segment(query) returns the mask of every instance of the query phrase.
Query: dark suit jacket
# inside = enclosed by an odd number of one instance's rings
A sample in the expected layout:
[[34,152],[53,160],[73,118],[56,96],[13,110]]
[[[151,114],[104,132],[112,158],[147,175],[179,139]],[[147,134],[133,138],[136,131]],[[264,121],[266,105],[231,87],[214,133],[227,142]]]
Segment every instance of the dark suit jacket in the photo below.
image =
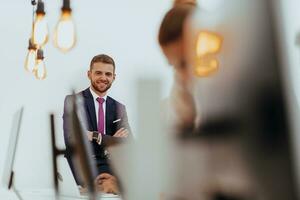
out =
[[[112,173],[110,168],[108,164],[107,158],[105,154],[105,143],[115,143],[122,140],[111,136],[115,135],[115,132],[121,128],[127,128],[131,136],[131,132],[128,120],[125,106],[107,95],[106,103],[105,124],[106,131],[106,135],[102,139],[101,145],[95,142],[91,142],[92,148],[94,154],[93,157],[97,163],[98,173]],[[85,128],[89,131],[97,131],[97,121],[95,109],[94,100],[89,88],[75,95],[79,95],[83,100],[78,106],[78,111],[82,110],[83,118],[81,118],[81,122]],[[76,177],[76,173],[74,173],[74,169],[71,158],[70,142],[72,134],[69,132],[73,130],[70,128],[71,120],[69,114],[68,116],[71,99],[72,99],[72,95],[68,95],[65,99],[64,106],[63,122],[65,145],[66,143],[66,152],[65,156],[67,159],[77,183],[79,183],[78,177]]]

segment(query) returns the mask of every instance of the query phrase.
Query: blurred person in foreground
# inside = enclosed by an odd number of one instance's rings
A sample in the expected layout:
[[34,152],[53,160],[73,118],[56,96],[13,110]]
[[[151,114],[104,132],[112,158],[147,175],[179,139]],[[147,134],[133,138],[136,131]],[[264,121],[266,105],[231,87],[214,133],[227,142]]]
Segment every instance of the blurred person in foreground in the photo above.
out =
[[[184,136],[176,142],[177,146],[171,151],[176,159],[173,172],[177,183],[174,190],[175,196],[179,199],[193,199],[212,200],[295,199],[295,194],[292,173],[290,147],[286,119],[277,67],[273,49],[267,12],[259,13],[254,18],[252,12],[238,12],[237,25],[241,21],[246,27],[240,29],[234,40],[236,49],[226,53],[229,57],[224,57],[228,65],[218,74],[210,80],[202,80],[200,85],[194,78],[191,62],[187,59],[184,39],[185,35],[186,21],[195,10],[194,6],[183,4],[176,4],[165,16],[161,24],[158,37],[161,48],[169,63],[173,66],[175,76],[171,97],[171,110],[176,112],[171,115],[176,132]],[[266,8],[267,3],[260,1],[247,2],[243,0],[241,4],[245,10],[249,8],[254,9],[256,5]],[[197,96],[192,92],[195,85],[200,86],[203,96]],[[253,27],[257,30],[262,27],[267,28],[262,31],[253,33]],[[196,108],[197,102],[201,102],[200,112]],[[202,121],[196,126],[199,115]],[[282,187],[278,187],[278,180],[282,183]],[[262,38],[256,41],[252,38]],[[236,54],[237,59],[231,56]],[[246,35],[249,40],[245,40]]]
[[184,28],[184,23],[187,18],[192,14],[196,7],[194,3],[183,1],[176,1],[173,8],[168,11],[164,17],[159,30],[158,39],[160,45],[163,52],[167,59],[169,64],[173,67],[174,73],[174,80],[172,89],[167,106],[168,106],[168,111],[165,113],[169,116],[165,117],[173,124],[175,129],[179,129],[192,131],[194,129],[194,125],[196,117],[196,110],[195,105],[194,98],[192,94],[193,86],[193,80],[194,78],[191,69],[187,66],[187,62],[185,57],[184,40],[183,36]]

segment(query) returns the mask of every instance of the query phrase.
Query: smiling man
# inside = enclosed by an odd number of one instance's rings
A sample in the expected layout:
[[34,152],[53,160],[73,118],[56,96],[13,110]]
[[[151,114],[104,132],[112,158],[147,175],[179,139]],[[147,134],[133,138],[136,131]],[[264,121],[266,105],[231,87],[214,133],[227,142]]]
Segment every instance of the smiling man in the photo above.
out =
[[[109,55],[99,54],[101,55],[94,56],[90,64],[90,68],[87,73],[90,83],[90,87],[74,95],[82,97],[83,101],[78,106],[78,110],[85,114],[84,120],[80,120],[86,128],[86,135],[92,146],[93,152],[93,158],[95,159],[99,176],[94,180],[98,180],[100,176],[102,177],[100,182],[105,184],[105,180],[114,179],[116,178],[111,175],[113,174],[108,163],[108,153],[105,148],[109,145],[117,143],[127,138],[130,133],[130,129],[125,106],[107,95],[107,94],[113,83],[116,77],[115,70],[115,62]],[[65,99],[63,120],[64,124],[64,137],[67,151],[66,156],[76,181],[78,185],[82,184],[75,172],[74,167],[72,162],[70,145],[72,133],[70,128],[71,120],[68,109],[73,95],[68,95]],[[117,187],[115,190],[110,189],[109,191],[118,191]],[[108,191],[102,185],[103,191]],[[109,174],[104,177],[103,174]]]

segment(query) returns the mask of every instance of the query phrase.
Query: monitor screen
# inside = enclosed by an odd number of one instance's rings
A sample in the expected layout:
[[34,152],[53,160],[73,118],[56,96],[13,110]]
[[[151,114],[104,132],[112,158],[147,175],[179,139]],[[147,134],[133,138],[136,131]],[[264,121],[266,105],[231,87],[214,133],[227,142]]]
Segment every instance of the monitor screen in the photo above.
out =
[[13,117],[12,124],[11,132],[10,133],[9,142],[8,146],[6,159],[4,168],[3,173],[3,182],[4,186],[9,188],[10,186],[11,173],[13,169],[14,165],[16,150],[17,150],[17,146],[20,130],[22,120],[23,112],[24,108],[22,106],[21,108],[17,110]]

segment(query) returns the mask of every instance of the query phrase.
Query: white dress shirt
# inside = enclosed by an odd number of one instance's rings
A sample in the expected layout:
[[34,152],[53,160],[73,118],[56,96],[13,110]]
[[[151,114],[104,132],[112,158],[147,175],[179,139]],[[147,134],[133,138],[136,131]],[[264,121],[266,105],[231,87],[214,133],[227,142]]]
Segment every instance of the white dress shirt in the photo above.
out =
[[94,100],[95,110],[97,123],[98,125],[98,120],[99,116],[98,118],[99,102],[97,100],[98,96],[99,98],[103,98],[105,100],[102,105],[103,106],[104,116],[104,133],[102,134],[106,134],[106,120],[105,122],[106,118],[106,105],[107,95],[103,96],[104,97],[99,97],[91,88],[91,87],[89,88]]

